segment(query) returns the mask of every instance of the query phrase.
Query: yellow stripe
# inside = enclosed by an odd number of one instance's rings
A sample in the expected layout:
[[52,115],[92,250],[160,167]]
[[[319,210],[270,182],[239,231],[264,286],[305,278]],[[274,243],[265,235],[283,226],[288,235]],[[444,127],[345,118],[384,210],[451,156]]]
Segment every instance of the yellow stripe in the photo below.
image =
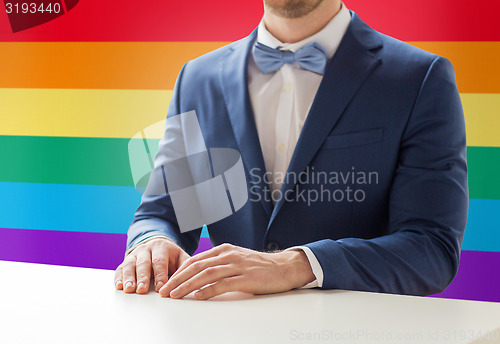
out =
[[[165,118],[172,93],[172,90],[85,90],[63,89],[0,89],[0,102],[2,110],[0,129],[0,135],[55,136],[130,138],[142,129]],[[155,136],[161,137],[161,132]]]
[[[0,89],[0,102],[2,109],[2,122],[0,126],[0,135],[59,136],[92,137],[113,137],[130,138],[141,130],[165,118],[172,91],[148,90],[85,90],[63,89]],[[461,96],[466,116],[467,133],[469,146],[500,146],[500,136],[498,132],[500,125],[500,94],[462,94]],[[148,137],[161,138],[162,131],[155,133],[148,133]]]
[[500,94],[461,94],[461,97],[464,109],[466,121],[467,139],[467,146],[481,146],[500,147]]

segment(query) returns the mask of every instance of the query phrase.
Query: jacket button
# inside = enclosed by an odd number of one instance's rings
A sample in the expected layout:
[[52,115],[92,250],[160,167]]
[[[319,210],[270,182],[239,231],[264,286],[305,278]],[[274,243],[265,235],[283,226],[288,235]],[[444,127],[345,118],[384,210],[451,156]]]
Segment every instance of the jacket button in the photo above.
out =
[[280,249],[280,247],[278,243],[274,242],[268,242],[266,246],[266,251],[275,251]]

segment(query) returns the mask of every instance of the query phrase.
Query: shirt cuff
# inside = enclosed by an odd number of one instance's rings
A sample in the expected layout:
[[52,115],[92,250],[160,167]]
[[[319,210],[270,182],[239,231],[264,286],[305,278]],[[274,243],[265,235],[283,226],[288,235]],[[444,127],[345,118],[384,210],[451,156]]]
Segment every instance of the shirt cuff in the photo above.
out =
[[125,253],[125,257],[129,254],[137,247],[140,245],[150,241],[154,239],[161,238],[163,238],[169,240],[173,242],[173,240],[163,235],[153,235],[143,239],[138,242],[132,247],[128,249]]
[[324,277],[322,268],[318,260],[310,248],[305,246],[295,246],[287,249],[284,251],[291,250],[302,250],[306,255],[310,264],[313,273],[316,278],[315,280],[303,286],[298,289],[307,289],[317,287],[322,287]]

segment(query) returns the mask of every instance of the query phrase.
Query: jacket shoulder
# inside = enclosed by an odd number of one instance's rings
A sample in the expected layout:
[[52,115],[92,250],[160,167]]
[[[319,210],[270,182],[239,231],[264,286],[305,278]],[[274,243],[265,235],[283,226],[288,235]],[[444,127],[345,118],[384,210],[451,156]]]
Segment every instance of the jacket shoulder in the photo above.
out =
[[422,64],[429,64],[440,56],[437,55],[410,44],[390,36],[380,33],[379,34],[383,42],[383,48],[381,51],[382,56],[386,58],[390,58],[396,62],[398,60],[402,62],[406,62],[411,61],[415,63]]
[[201,73],[201,75],[208,71],[212,71],[216,70],[220,63],[220,60],[226,56],[234,50],[243,48],[248,41],[252,37],[248,36],[241,39],[218,48],[189,61],[186,65],[190,73]]

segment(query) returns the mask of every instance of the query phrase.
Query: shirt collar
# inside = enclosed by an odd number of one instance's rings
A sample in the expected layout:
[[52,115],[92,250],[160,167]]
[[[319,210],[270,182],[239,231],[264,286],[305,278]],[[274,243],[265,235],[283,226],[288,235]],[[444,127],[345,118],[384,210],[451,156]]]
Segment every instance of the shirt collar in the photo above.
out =
[[343,3],[340,10],[330,21],[324,28],[315,34],[295,43],[283,43],[273,36],[266,28],[262,19],[258,27],[257,38],[257,42],[273,48],[284,50],[289,50],[294,52],[313,42],[319,43],[325,50],[330,58],[334,55],[350,23],[351,17],[350,12]]

